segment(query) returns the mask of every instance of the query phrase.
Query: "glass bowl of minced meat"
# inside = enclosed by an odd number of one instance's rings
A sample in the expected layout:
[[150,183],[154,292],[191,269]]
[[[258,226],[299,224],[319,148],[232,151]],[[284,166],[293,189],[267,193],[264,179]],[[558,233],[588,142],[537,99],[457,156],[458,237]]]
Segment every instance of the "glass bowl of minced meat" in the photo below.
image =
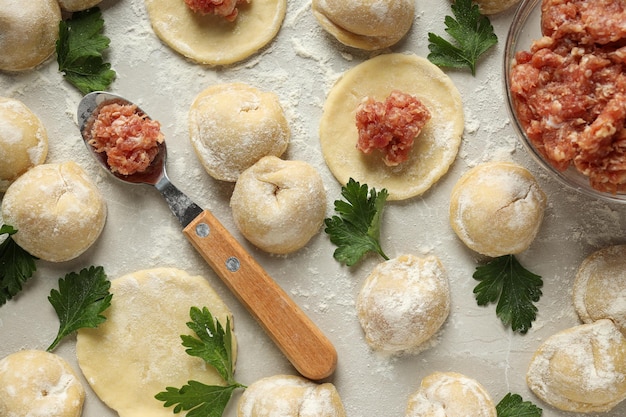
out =
[[504,82],[512,123],[527,150],[543,167],[562,183],[588,195],[626,203],[626,27],[623,23],[626,19],[621,0],[568,0],[522,0],[516,12],[505,43]]

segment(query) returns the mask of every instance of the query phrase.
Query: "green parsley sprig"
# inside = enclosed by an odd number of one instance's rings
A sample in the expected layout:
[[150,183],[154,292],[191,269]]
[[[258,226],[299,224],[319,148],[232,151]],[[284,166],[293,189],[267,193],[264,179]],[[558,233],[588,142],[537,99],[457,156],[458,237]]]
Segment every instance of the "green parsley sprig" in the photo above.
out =
[[427,58],[433,63],[441,67],[463,68],[469,67],[473,76],[475,75],[478,58],[490,48],[498,42],[492,25],[487,17],[481,14],[477,5],[472,3],[472,0],[456,0],[451,6],[455,18],[449,16],[445,17],[446,32],[456,41],[454,44],[433,33],[428,34],[430,52]]
[[481,282],[473,289],[478,305],[483,306],[497,301],[496,314],[505,326],[511,326],[512,330],[524,334],[532,327],[532,323],[535,319],[538,310],[534,303],[539,301],[542,294],[541,288],[543,284],[541,277],[525,269],[512,254],[495,258],[490,262],[477,268],[472,277]]
[[371,191],[365,183],[363,185],[351,178],[342,189],[341,194],[347,201],[339,200],[334,201],[334,209],[340,215],[325,219],[325,231],[330,237],[331,242],[337,246],[333,255],[336,260],[349,266],[355,265],[367,252],[376,252],[386,260],[389,259],[382,249],[380,243],[380,232],[383,210],[388,194],[386,188],[378,192],[372,187]]
[[166,387],[166,390],[155,395],[156,399],[164,402],[164,407],[174,406],[173,413],[178,413],[189,410],[186,417],[221,417],[234,391],[239,388],[247,388],[234,380],[234,364],[232,348],[233,344],[230,321],[228,318],[224,329],[219,320],[213,318],[209,310],[205,306],[202,310],[194,306],[190,310],[191,321],[186,325],[196,334],[197,338],[189,335],[181,335],[182,345],[187,347],[186,351],[189,355],[201,358],[207,363],[215,368],[225,382],[226,386],[214,386],[195,381],[190,381],[180,388]]
[[102,53],[109,47],[110,39],[102,34],[104,23],[99,7],[95,7],[84,11],[75,12],[69,20],[62,20],[59,24],[59,38],[56,43],[57,60],[60,72],[64,73],[65,79],[76,87],[81,93],[86,94],[93,91],[106,90],[117,74],[111,68],[110,64],[104,61]]
[[538,407],[530,401],[524,401],[520,395],[516,394],[508,393],[496,406],[497,417],[541,417],[542,413],[542,409]]
[[79,273],[69,273],[58,281],[59,289],[52,289],[48,298],[56,312],[60,322],[59,330],[54,342],[46,349],[51,352],[64,337],[71,334],[81,328],[95,328],[107,319],[101,314],[111,305],[112,294],[109,293],[110,283],[102,266],[82,269]]
[[12,237],[18,230],[9,225],[2,225],[0,228],[0,236],[7,235],[0,245],[0,306],[4,305],[7,301],[11,299],[21,291],[25,282],[32,277],[36,270],[36,266],[35,262],[37,258],[33,256],[22,248],[14,241]]

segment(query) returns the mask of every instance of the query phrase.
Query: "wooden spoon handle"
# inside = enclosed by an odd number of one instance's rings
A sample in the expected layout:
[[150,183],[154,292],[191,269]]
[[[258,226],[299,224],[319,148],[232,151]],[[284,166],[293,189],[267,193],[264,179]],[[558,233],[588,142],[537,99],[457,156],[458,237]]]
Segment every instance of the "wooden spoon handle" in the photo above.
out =
[[313,380],[321,380],[331,375],[336,368],[337,354],[333,345],[287,294],[276,283],[210,212],[205,210],[187,225],[183,232],[196,249],[241,302],[257,320],[267,333],[293,365],[303,376]]

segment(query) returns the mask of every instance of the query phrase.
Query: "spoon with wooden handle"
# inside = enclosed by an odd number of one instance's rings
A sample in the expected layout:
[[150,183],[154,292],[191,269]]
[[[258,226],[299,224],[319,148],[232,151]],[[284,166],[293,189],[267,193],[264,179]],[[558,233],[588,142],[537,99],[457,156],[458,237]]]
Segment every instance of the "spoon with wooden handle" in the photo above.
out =
[[[127,183],[153,185],[159,190],[182,225],[184,235],[258,322],[296,369],[303,376],[313,380],[323,379],[331,375],[336,368],[337,354],[333,345],[319,329],[210,212],[201,208],[171,183],[165,170],[166,156],[165,140],[158,144],[158,154],[147,169],[126,176],[110,169],[105,152],[97,152],[91,143],[93,124],[103,106],[114,103],[133,106],[131,102],[119,96],[104,92],[93,92],[83,97],[78,108],[78,121],[80,130],[87,147],[98,161],[116,178]],[[134,111],[145,119],[150,118],[137,106]]]

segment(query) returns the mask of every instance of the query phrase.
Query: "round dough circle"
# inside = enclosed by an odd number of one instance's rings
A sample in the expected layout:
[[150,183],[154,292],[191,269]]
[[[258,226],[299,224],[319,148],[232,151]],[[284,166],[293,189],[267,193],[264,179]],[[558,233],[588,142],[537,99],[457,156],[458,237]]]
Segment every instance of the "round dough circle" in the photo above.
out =
[[478,5],[481,13],[487,15],[491,15],[499,13],[504,11],[512,7],[521,1],[519,0],[474,0],[474,3]]
[[102,0],[57,0],[61,8],[66,11],[72,12],[85,10],[91,7],[98,5]]
[[0,162],[0,192],[4,192],[13,181],[29,169],[44,162],[47,156],[48,148],[48,139],[46,130],[39,118],[24,104],[20,101],[15,99],[0,97]]
[[144,0],[153,29],[158,37],[171,48],[186,57],[200,63],[214,66],[231,64],[245,59],[258,51],[272,40],[278,32],[285,17],[287,0],[253,0],[248,4],[238,6],[239,14],[234,22],[229,22],[219,16],[194,13],[184,1],[158,0]]
[[56,417],[79,417],[82,413],[85,391],[78,377],[69,364],[61,357],[55,354],[38,350],[24,350],[8,355],[0,361],[0,416]]
[[497,417],[497,412],[492,399],[484,387],[477,381],[464,375],[453,372],[436,372],[425,377],[422,381],[419,389],[409,397],[405,417],[464,417],[468,416],[477,417]]
[[350,1],[342,0],[312,0],[312,10],[314,15],[321,27],[345,45],[366,50],[375,50],[385,48],[393,45],[403,38],[412,26],[415,14],[415,0],[354,0]]
[[238,404],[238,417],[271,417],[275,416],[288,417],[345,417],[345,411],[338,393],[334,385],[330,383],[317,384],[299,376],[285,375],[276,375],[258,380],[249,386],[242,395]]
[[[332,88],[325,102],[319,129],[322,153],[329,168],[340,184],[346,184],[351,178],[377,189],[386,188],[389,193],[388,200],[401,200],[416,196],[424,192],[448,171],[458,152],[464,127],[463,109],[460,94],[448,76],[437,67],[424,58],[407,54],[386,54],[368,60],[347,71]],[[356,148],[358,137],[355,118],[357,106],[366,96],[382,102],[395,89],[416,97],[430,110],[432,117],[416,140],[408,160],[395,167],[388,167],[376,152],[366,155]]]
[[73,161],[56,164],[43,164],[34,167],[18,178],[7,190],[2,201],[2,216],[5,223],[11,225],[19,231],[12,236],[16,243],[32,255],[50,262],[62,262],[76,258],[88,249],[100,236],[106,221],[106,203],[100,192],[81,167]]
[[607,247],[594,252],[583,261],[578,270],[573,289],[573,299],[576,310],[581,320],[586,324],[601,319],[612,319],[622,332],[626,333],[626,307],[624,303],[624,288],[626,288],[626,244]]
[[471,249],[486,256],[494,257],[519,253],[527,249],[534,239],[541,225],[546,205],[546,196],[530,172],[521,166],[507,162],[491,162],[478,165],[464,174],[454,186],[451,194],[449,216],[451,226],[459,238]]
[[365,281],[357,299],[356,307],[359,320],[365,333],[366,341],[373,349],[388,353],[396,353],[414,350],[432,337],[444,323],[450,311],[450,292],[447,276],[439,260],[434,256],[421,258],[411,255],[404,255],[378,264]]
[[205,169],[213,178],[234,183],[242,172],[263,157],[270,155],[280,157],[287,148],[290,140],[290,130],[278,97],[273,92],[264,92],[243,83],[229,83],[210,86],[198,94],[190,107],[189,118],[190,139],[197,155]]
[[[209,366],[200,358],[188,355],[181,343],[180,335],[190,334],[195,336],[187,326],[191,307],[208,308],[213,316],[225,327],[228,318],[233,322],[231,312],[205,279],[200,276],[192,276],[182,270],[171,268],[157,268],[134,272],[112,280],[110,291],[113,295],[111,305],[104,313],[108,320],[94,329],[79,329],[77,337],[76,351],[80,368],[94,391],[103,402],[119,413],[120,417],[171,417],[172,411],[154,398],[157,393],[165,390],[166,386],[182,387],[191,379],[210,385],[224,385],[223,381],[215,369]],[[236,346],[233,346],[233,356],[236,356]]]
[[610,411],[613,407],[626,398],[626,339],[611,320],[603,319],[590,324],[585,324],[561,331],[547,339],[538,349],[531,360],[526,377],[529,388],[542,400],[560,410],[585,413]]
[[20,71],[30,69],[45,61],[55,50],[55,44],[58,37],[59,23],[62,17],[60,7],[57,0],[0,0],[0,52],[0,70],[13,71]]
[[293,252],[305,246],[312,237],[319,232],[326,213],[326,194],[322,178],[315,168],[303,161],[283,160],[273,156],[266,156],[242,173],[236,183],[230,202],[235,223],[242,234],[257,247],[267,252],[277,254],[285,254]]

